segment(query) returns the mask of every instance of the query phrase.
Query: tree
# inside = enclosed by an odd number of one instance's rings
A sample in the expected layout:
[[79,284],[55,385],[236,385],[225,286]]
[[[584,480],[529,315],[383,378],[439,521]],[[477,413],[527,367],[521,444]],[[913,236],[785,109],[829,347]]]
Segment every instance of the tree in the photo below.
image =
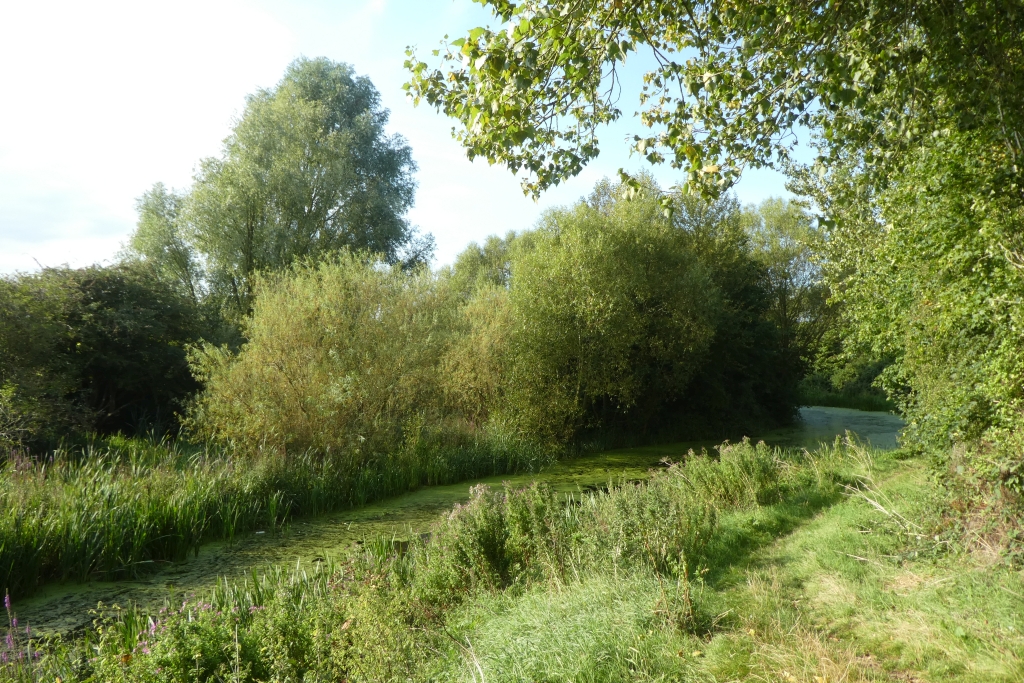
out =
[[440,359],[455,329],[456,297],[450,296],[444,281],[426,267],[410,271],[343,250],[319,262],[304,260],[281,272],[259,276],[253,311],[243,322],[247,342],[236,354],[210,344],[192,354],[193,367],[206,386],[191,405],[189,425],[195,434],[224,441],[245,452],[262,448],[334,450],[352,458],[356,467],[364,463],[359,457],[386,454],[392,458],[403,446],[403,436],[418,422],[442,422]]
[[137,200],[136,207],[139,217],[136,230],[131,237],[127,249],[127,256],[138,256],[149,263],[162,275],[173,282],[177,282],[193,301],[198,302],[202,291],[203,271],[197,255],[189,243],[180,215],[184,196],[169,190],[159,182]]
[[765,265],[770,299],[769,313],[779,331],[781,342],[787,353],[795,354],[807,364],[821,342],[829,327],[835,324],[834,310],[827,303],[829,293],[815,255],[820,253],[821,235],[807,209],[794,201],[772,198],[758,205],[746,208],[743,213],[745,227],[750,238],[755,257]]
[[[483,0],[502,25],[477,29],[439,49],[440,64],[430,65],[409,54],[410,94],[458,120],[457,135],[469,153],[527,173],[523,189],[534,194],[573,175],[598,153],[597,126],[618,117],[616,73],[629,54],[651,49],[658,65],[646,75],[639,108],[643,130],[633,138],[633,149],[653,163],[666,163],[685,171],[689,187],[711,197],[723,193],[747,167],[776,166],[790,173],[794,188],[813,199],[822,234],[826,282],[849,322],[851,357],[868,349],[876,361],[893,360],[882,376],[920,438],[935,445],[999,436],[1020,426],[1024,412],[1024,354],[1018,310],[1024,285],[1024,7],[1022,0],[774,0],[702,0],[675,2],[660,0]],[[790,156],[795,132],[803,127],[820,154],[812,165],[794,164]],[[1018,450],[1006,471],[1024,471]]]
[[696,196],[674,197],[680,207],[669,219],[661,211],[662,191],[645,176],[641,192],[626,202],[627,187],[606,180],[597,185],[590,197],[572,207],[547,212],[537,229],[471,246],[457,258],[450,277],[455,291],[466,297],[467,331],[455,339],[446,358],[445,375],[454,380],[450,398],[477,423],[493,419],[529,434],[564,442],[596,435],[632,438],[677,437],[784,423],[793,417],[796,375],[781,348],[769,311],[766,268],[757,260],[741,220],[740,206],[731,196],[709,203]]
[[52,444],[63,437],[87,431],[173,430],[181,402],[198,387],[187,366],[186,347],[200,339],[202,319],[192,298],[154,272],[147,264],[131,263],[111,267],[47,268],[36,274],[17,275],[0,279],[0,385],[2,409],[9,424],[21,423],[31,434],[20,440],[38,445]]
[[510,394],[520,420],[533,429],[564,439],[576,436],[581,429],[607,427],[626,414],[640,431],[656,425],[645,424],[660,417],[658,409],[682,391],[700,366],[713,333],[718,296],[705,269],[686,244],[685,237],[660,215],[658,202],[642,201],[608,203],[601,210],[583,202],[568,210],[552,211],[542,220],[533,249],[515,251],[510,298],[513,324],[509,344],[513,360]]
[[480,156],[526,172],[524,190],[535,194],[575,174],[598,153],[597,126],[622,116],[617,104],[617,70],[631,54],[645,48],[652,50],[658,66],[645,75],[639,115],[651,132],[634,136],[634,149],[653,163],[667,162],[685,171],[692,186],[714,195],[734,183],[743,169],[787,161],[795,124],[814,131],[827,159],[853,148],[863,150],[863,163],[885,172],[934,132],[949,129],[982,131],[1002,159],[1013,192],[1020,193],[1024,146],[1024,51],[1019,50],[1024,29],[1024,5],[1018,0],[855,0],[781,0],[770,2],[735,0],[587,0],[569,3],[562,0],[477,0],[492,9],[501,27],[476,28],[440,49],[441,64],[432,68],[409,52],[410,81],[406,87],[417,102],[424,100],[460,122],[458,134],[470,157]]
[[402,137],[385,133],[389,112],[380,105],[380,96],[368,78],[356,76],[351,66],[324,59],[300,59],[293,62],[275,88],[261,90],[248,97],[244,112],[224,144],[222,156],[202,160],[192,188],[182,196],[170,193],[159,183],[139,200],[139,225],[129,247],[194,292],[199,292],[199,279],[238,316],[251,310],[255,272],[281,269],[304,257],[314,258],[346,248],[378,254],[388,263],[403,262],[409,266],[429,260],[433,243],[429,236],[418,238],[404,216],[413,201],[415,165],[409,148]]

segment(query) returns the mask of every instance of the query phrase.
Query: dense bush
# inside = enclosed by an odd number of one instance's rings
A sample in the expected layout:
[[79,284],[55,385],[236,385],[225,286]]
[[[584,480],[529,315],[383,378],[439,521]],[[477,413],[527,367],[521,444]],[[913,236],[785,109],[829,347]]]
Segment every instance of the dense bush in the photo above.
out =
[[589,198],[573,207],[549,212],[534,230],[470,246],[455,262],[451,276],[456,290],[467,294],[470,333],[449,351],[450,377],[464,379],[452,389],[463,404],[487,405],[486,413],[523,431],[561,441],[629,438],[637,440],[755,428],[787,421],[792,415],[800,369],[798,353],[790,350],[773,315],[770,274],[734,199],[709,204],[692,197],[676,197],[681,208],[669,219],[664,216],[658,188],[649,182],[641,194],[627,202],[620,187],[603,181]]
[[665,220],[654,198],[620,202],[612,198],[600,205],[593,201],[545,215],[529,248],[514,249],[508,298],[510,312],[507,408],[522,429],[564,440],[574,438],[584,430],[628,424],[642,434],[651,429],[704,363],[722,302],[708,270],[688,241],[688,235]]
[[439,361],[453,331],[457,305],[440,278],[425,269],[408,272],[345,252],[320,264],[300,264],[280,275],[269,275],[260,282],[252,316],[244,322],[245,345],[237,355],[224,348],[208,346],[194,354],[194,368],[207,387],[192,409],[191,424],[197,434],[221,440],[246,453],[262,448],[335,450],[351,454],[381,452],[400,446],[407,432],[422,424],[440,427]]
[[186,346],[198,340],[204,326],[204,317],[192,299],[161,280],[144,264],[126,264],[109,267],[49,268],[35,274],[21,274],[0,279],[0,386],[6,387],[0,397],[0,408],[11,425],[0,437],[0,443],[44,445],[76,433],[174,429],[181,402],[199,387],[187,366]]

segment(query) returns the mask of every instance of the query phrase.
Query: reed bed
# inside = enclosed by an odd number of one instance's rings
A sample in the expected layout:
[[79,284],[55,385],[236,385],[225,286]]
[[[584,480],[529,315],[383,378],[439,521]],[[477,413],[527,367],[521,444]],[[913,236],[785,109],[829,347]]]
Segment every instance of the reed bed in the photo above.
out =
[[228,539],[241,532],[279,527],[293,517],[320,514],[402,493],[420,485],[450,483],[469,478],[537,469],[554,459],[553,451],[495,434],[465,435],[422,433],[391,454],[326,453],[310,451],[291,453],[263,451],[243,458],[228,451],[141,440],[114,439],[75,450],[58,450],[42,461],[13,454],[0,471],[0,585],[13,597],[25,595],[47,581],[137,577],[162,563],[184,559],[206,541]]

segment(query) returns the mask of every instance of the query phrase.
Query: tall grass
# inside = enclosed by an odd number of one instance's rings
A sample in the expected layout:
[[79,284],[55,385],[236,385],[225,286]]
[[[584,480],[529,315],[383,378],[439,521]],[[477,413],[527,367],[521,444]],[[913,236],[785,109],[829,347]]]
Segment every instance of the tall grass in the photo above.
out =
[[[717,621],[700,577],[722,557],[723,520],[787,506],[802,510],[813,496],[832,496],[850,481],[850,448],[842,445],[813,457],[744,443],[722,448],[716,456],[693,454],[642,483],[632,483],[565,499],[540,484],[522,490],[475,488],[471,499],[435,522],[429,538],[398,544],[386,538],[364,544],[362,551],[307,572],[277,569],[233,583],[222,582],[208,596],[170,607],[148,620],[131,611],[117,614],[83,642],[51,644],[35,671],[43,679],[147,681],[366,680],[551,680],[555,672],[566,680],[658,680],[666,665],[678,666],[677,651],[698,649]],[[521,676],[500,667],[517,661]]]
[[176,444],[117,439],[75,451],[57,451],[44,461],[15,455],[0,469],[0,586],[17,598],[47,581],[135,577],[164,562],[184,559],[206,541],[232,538],[235,534],[257,528],[275,528],[296,515],[312,515],[361,504],[409,490],[423,484],[440,484],[506,472],[538,469],[553,458],[554,453],[494,432],[470,434],[421,430],[408,436],[404,447],[388,455],[355,457],[350,453],[286,453],[263,451],[242,458],[228,451],[184,448]]

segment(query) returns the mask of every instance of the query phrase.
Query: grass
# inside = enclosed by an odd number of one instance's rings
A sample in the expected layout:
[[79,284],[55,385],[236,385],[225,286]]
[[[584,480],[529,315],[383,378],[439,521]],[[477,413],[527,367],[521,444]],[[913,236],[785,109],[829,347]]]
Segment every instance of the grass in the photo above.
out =
[[24,596],[47,581],[136,577],[162,562],[181,560],[206,541],[228,539],[250,529],[272,529],[297,516],[318,514],[395,495],[425,484],[450,483],[475,477],[539,468],[552,460],[554,453],[493,434],[478,435],[423,434],[388,456],[260,451],[256,456],[237,457],[229,451],[192,448],[179,444],[116,437],[78,450],[59,450],[44,460],[11,456],[0,471],[0,584],[12,597]]
[[693,456],[639,484],[628,484],[564,501],[540,485],[519,491],[477,489],[471,500],[437,521],[428,540],[368,542],[362,551],[308,573],[278,568],[234,582],[222,582],[212,593],[148,617],[129,609],[115,613],[80,640],[27,644],[21,635],[17,650],[46,652],[37,662],[28,657],[0,666],[0,680],[207,681],[655,681],[1017,681],[1024,675],[1024,579],[999,554],[961,545],[944,518],[945,502],[922,461],[842,443],[809,455],[741,443],[722,450],[720,458]]

